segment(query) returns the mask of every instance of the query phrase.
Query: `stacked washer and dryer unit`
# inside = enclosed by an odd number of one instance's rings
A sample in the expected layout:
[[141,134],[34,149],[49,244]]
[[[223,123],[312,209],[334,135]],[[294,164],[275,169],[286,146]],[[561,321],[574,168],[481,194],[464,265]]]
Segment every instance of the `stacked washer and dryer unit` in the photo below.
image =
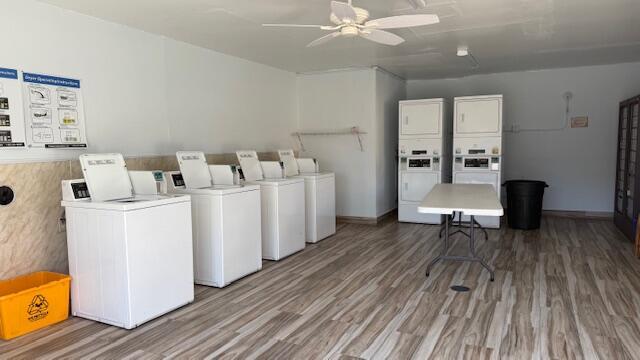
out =
[[[488,95],[484,96],[456,97],[454,101],[454,127],[453,138],[454,158],[452,171],[453,175],[453,183],[466,184],[492,184],[500,199],[503,165],[504,143],[502,134],[503,126],[502,114],[503,110],[503,95]],[[484,217],[479,216],[475,218],[482,227],[493,228],[500,228],[500,217]],[[461,221],[468,221],[468,218],[463,216]]]
[[422,214],[417,211],[418,205],[436,184],[451,182],[451,125],[450,106],[443,98],[432,99],[401,101],[399,105],[399,136],[398,219],[402,222],[437,224],[442,224],[442,216],[431,214]]

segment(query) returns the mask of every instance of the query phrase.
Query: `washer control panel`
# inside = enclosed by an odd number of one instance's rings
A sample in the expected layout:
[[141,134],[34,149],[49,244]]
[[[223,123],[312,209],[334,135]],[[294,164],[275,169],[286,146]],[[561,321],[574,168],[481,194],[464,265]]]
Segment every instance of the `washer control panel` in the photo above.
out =
[[76,179],[72,180],[62,180],[62,197],[64,201],[81,201],[90,199],[90,195],[89,190],[87,184],[84,179]]
[[440,171],[440,156],[410,156],[408,157],[400,159],[400,167],[401,171]]
[[487,158],[465,158],[464,161],[464,167],[467,168],[475,168],[488,169],[489,167],[489,159]]
[[437,139],[404,139],[400,140],[398,153],[400,157],[427,156],[427,155],[434,156],[441,156],[441,140]]
[[409,158],[408,161],[408,167],[411,168],[430,168],[431,166],[431,158]]
[[174,186],[174,187],[178,188],[179,187],[184,187],[185,185],[184,179],[181,173],[174,173],[172,174],[171,175],[171,180]]
[[454,159],[454,170],[458,170],[471,171],[478,170],[499,171],[500,167],[501,157],[481,156],[456,156]]

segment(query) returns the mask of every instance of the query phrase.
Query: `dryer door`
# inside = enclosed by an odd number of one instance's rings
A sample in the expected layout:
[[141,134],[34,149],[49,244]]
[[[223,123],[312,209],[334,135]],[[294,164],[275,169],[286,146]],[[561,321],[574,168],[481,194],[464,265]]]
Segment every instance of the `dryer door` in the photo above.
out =
[[455,107],[456,114],[455,121],[455,135],[461,135],[461,136],[474,134],[478,135],[499,136],[501,133],[501,100],[497,98],[491,98],[487,99],[478,99],[460,100],[456,102]]
[[401,172],[401,200],[404,201],[419,202],[423,200],[425,196],[429,193],[434,186],[440,182],[440,177],[438,172]]
[[423,135],[436,136],[441,134],[442,104],[440,101],[431,103],[401,104],[401,114],[400,135]]

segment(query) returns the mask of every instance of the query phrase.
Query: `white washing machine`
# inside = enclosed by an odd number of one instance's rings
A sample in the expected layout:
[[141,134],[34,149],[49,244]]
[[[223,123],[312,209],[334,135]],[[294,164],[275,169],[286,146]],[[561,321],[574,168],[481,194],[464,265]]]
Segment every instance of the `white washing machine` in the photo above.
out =
[[134,195],[132,186],[123,157],[119,154],[89,154],[79,156],[85,180],[62,181],[63,197],[62,205],[65,209],[67,229],[67,241],[71,281],[71,302],[73,315],[129,329],[133,328],[193,301],[194,297],[191,219],[191,204],[189,196]]
[[[501,157],[497,156],[487,156],[467,155],[465,156],[458,156],[454,157],[453,174],[454,183],[461,184],[489,184],[493,186],[500,199],[501,181]],[[500,228],[500,217],[475,216],[475,218],[482,227],[493,228]],[[462,218],[463,221],[469,221],[468,217],[464,216]]]
[[400,159],[399,170],[399,200],[398,217],[399,221],[404,222],[435,224],[442,224],[442,216],[435,214],[422,214],[417,212],[417,207],[436,184],[444,183],[443,179],[441,159],[439,156],[426,156],[408,156]]
[[[180,172],[172,172],[166,173],[168,193],[187,194],[191,196],[193,228],[194,274],[196,283],[209,286],[223,287],[245,276],[258,271],[262,268],[261,239],[261,216],[260,187],[256,185],[215,185],[203,152],[178,152],[176,156],[180,167]],[[232,177],[231,167],[225,166]]]
[[245,184],[252,184],[259,185],[261,190],[262,258],[272,260],[279,260],[296,252],[303,250],[305,246],[305,196],[304,179],[268,178],[263,173],[262,165],[270,169],[277,167],[280,168],[280,164],[276,162],[260,162],[255,151],[237,151],[237,156],[244,178]]
[[452,123],[450,119],[450,105],[442,98],[399,101],[399,152],[398,179],[398,221],[405,222],[435,224],[441,224],[443,219],[441,215],[419,213],[416,209],[435,184],[451,182],[451,167],[449,166],[451,159]]
[[[502,116],[503,95],[488,95],[482,96],[458,97],[454,99],[454,137],[453,141],[454,159],[452,168],[453,174],[453,183],[472,184],[492,184],[500,200],[501,194],[501,185],[504,166],[503,162],[504,146],[502,131],[503,127]],[[484,227],[493,228],[500,228],[500,217],[484,217],[478,216],[474,218]],[[462,221],[468,221],[468,217],[462,216]]]
[[336,233],[335,190],[335,174],[327,172],[321,173],[316,159],[296,159],[293,150],[278,150],[280,160],[283,164],[286,177],[301,178],[305,180],[306,242],[315,243]]

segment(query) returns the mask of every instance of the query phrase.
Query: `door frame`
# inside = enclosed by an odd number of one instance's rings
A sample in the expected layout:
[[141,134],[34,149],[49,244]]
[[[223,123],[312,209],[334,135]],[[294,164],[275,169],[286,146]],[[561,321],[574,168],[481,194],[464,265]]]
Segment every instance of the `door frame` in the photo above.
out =
[[[620,103],[619,107],[618,128],[618,139],[617,144],[615,185],[614,202],[614,224],[632,241],[635,237],[635,232],[634,219],[636,219],[638,214],[638,198],[640,188],[638,178],[634,181],[633,198],[633,214],[630,220],[626,213],[628,206],[628,197],[625,192],[628,187],[628,178],[632,136],[633,126],[633,121],[632,117],[634,104],[638,104],[640,97],[634,97]],[[626,132],[625,157],[625,171],[623,175],[623,194],[622,213],[617,210],[617,196],[619,191],[620,159],[620,144],[622,136],[623,108],[627,108],[626,121],[627,125]],[[640,148],[636,143],[636,167],[634,170],[634,176],[638,176],[637,170],[638,168],[637,164],[640,159],[638,156]],[[640,132],[637,137],[636,142],[640,139]]]

